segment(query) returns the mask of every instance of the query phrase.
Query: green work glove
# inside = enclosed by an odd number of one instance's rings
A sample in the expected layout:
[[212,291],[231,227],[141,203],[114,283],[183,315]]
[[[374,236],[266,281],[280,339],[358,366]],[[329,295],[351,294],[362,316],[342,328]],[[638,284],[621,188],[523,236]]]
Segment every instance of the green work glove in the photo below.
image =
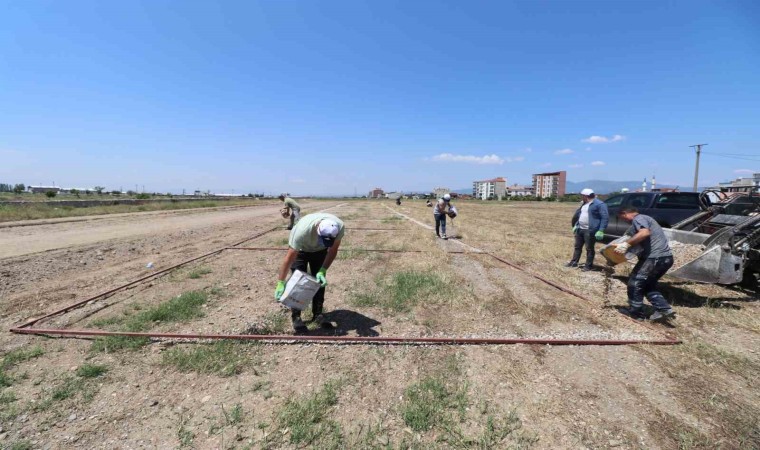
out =
[[598,242],[604,238],[604,232],[603,230],[599,230],[595,233],[595,237]]
[[572,230],[573,234],[577,233],[578,227],[579,229],[578,225],[574,225],[572,228]]
[[322,267],[318,272],[316,276],[317,281],[324,287],[327,285],[326,276],[325,277],[327,268]]
[[285,282],[283,281],[278,281],[276,287],[274,294],[274,296],[276,300],[280,300],[280,299],[284,292],[285,288]]

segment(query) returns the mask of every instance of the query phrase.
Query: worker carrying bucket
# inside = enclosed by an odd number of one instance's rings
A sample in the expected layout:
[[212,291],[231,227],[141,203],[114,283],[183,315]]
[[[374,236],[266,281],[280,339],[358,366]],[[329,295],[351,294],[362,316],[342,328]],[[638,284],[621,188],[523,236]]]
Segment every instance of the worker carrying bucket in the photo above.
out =
[[[290,234],[287,253],[280,267],[274,296],[279,302],[286,290],[286,279],[289,271],[295,275],[296,270],[300,272],[297,282],[303,282],[303,288],[309,288],[309,279],[302,274],[308,274],[321,285],[314,294],[311,303],[314,322],[324,329],[335,329],[330,322],[325,321],[322,315],[323,309],[326,282],[326,273],[335,259],[345,230],[344,223],[336,216],[326,213],[315,213],[304,216],[293,228]],[[291,315],[293,328],[296,333],[304,333],[308,330],[301,317],[301,310],[309,306],[303,303],[298,306],[291,304]]]
[[614,252],[621,256],[628,254],[635,249],[638,254],[638,261],[630,274],[627,287],[629,308],[621,312],[637,320],[645,319],[643,300],[645,296],[655,308],[655,312],[648,319],[658,322],[675,319],[675,313],[668,302],[657,288],[658,281],[672,266],[674,262],[668,240],[659,224],[651,217],[639,213],[635,207],[628,207],[620,210],[618,214],[619,218],[632,224],[625,234],[628,240],[615,244]]
[[454,216],[451,218],[456,217],[456,210],[450,203],[451,197],[450,193],[446,193],[436,202],[433,208],[433,212],[435,221],[435,226],[436,236],[443,239],[448,239],[446,232],[446,217],[451,213],[453,208]]
[[285,218],[290,218],[290,223],[287,229],[290,230],[293,228],[294,224],[300,220],[300,205],[296,201],[291,198],[281,194],[278,198],[284,202],[284,207],[280,211],[284,219]]

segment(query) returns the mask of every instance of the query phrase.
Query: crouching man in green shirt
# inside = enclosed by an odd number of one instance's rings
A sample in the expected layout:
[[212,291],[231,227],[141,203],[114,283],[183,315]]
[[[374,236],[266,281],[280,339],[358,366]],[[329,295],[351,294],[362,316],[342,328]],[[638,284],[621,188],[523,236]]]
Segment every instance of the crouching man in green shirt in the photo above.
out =
[[[326,282],[326,272],[336,257],[345,229],[344,224],[340,219],[333,215],[325,213],[313,213],[305,216],[296,223],[290,234],[288,251],[279,270],[277,285],[274,296],[278,301],[285,290],[285,281],[288,275],[288,270],[293,271],[298,270],[315,276],[322,286],[315,295],[312,301],[312,309],[314,320],[324,329],[330,329],[334,328],[332,324],[324,321],[322,315]],[[296,333],[303,333],[309,330],[301,318],[301,311],[293,309],[291,313],[293,328]]]

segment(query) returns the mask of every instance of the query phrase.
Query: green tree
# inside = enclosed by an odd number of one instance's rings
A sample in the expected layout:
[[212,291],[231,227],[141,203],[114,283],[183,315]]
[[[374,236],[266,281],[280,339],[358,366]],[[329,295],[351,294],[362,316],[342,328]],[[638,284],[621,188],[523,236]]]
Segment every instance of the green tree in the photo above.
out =
[[50,190],[48,191],[46,191],[45,194],[48,198],[52,198],[56,197],[57,193],[56,191]]
[[21,194],[22,193],[26,190],[26,186],[23,184],[16,184],[13,189],[13,192],[17,194]]
[[74,188],[70,190],[70,192],[71,194],[77,196],[75,197],[80,198],[80,191],[77,189]]
[[102,195],[102,194],[105,189],[105,187],[101,186],[95,186],[94,189],[97,193],[98,195]]

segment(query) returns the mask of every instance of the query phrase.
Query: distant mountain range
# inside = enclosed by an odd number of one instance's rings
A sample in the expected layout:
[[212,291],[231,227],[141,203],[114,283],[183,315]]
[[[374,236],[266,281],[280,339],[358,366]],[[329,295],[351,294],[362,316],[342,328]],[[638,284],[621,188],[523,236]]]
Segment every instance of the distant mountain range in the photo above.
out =
[[[643,180],[635,181],[619,181],[597,180],[586,180],[588,181],[576,182],[568,181],[566,185],[566,193],[578,193],[585,188],[591,188],[596,194],[608,194],[612,192],[620,192],[624,187],[630,191],[634,191],[641,188]],[[687,191],[691,190],[691,186],[677,186],[656,184],[660,188],[673,188],[678,187],[682,190]],[[472,194],[472,188],[467,189],[464,188],[451,191],[461,194]],[[650,179],[647,182],[647,189],[651,188]]]

